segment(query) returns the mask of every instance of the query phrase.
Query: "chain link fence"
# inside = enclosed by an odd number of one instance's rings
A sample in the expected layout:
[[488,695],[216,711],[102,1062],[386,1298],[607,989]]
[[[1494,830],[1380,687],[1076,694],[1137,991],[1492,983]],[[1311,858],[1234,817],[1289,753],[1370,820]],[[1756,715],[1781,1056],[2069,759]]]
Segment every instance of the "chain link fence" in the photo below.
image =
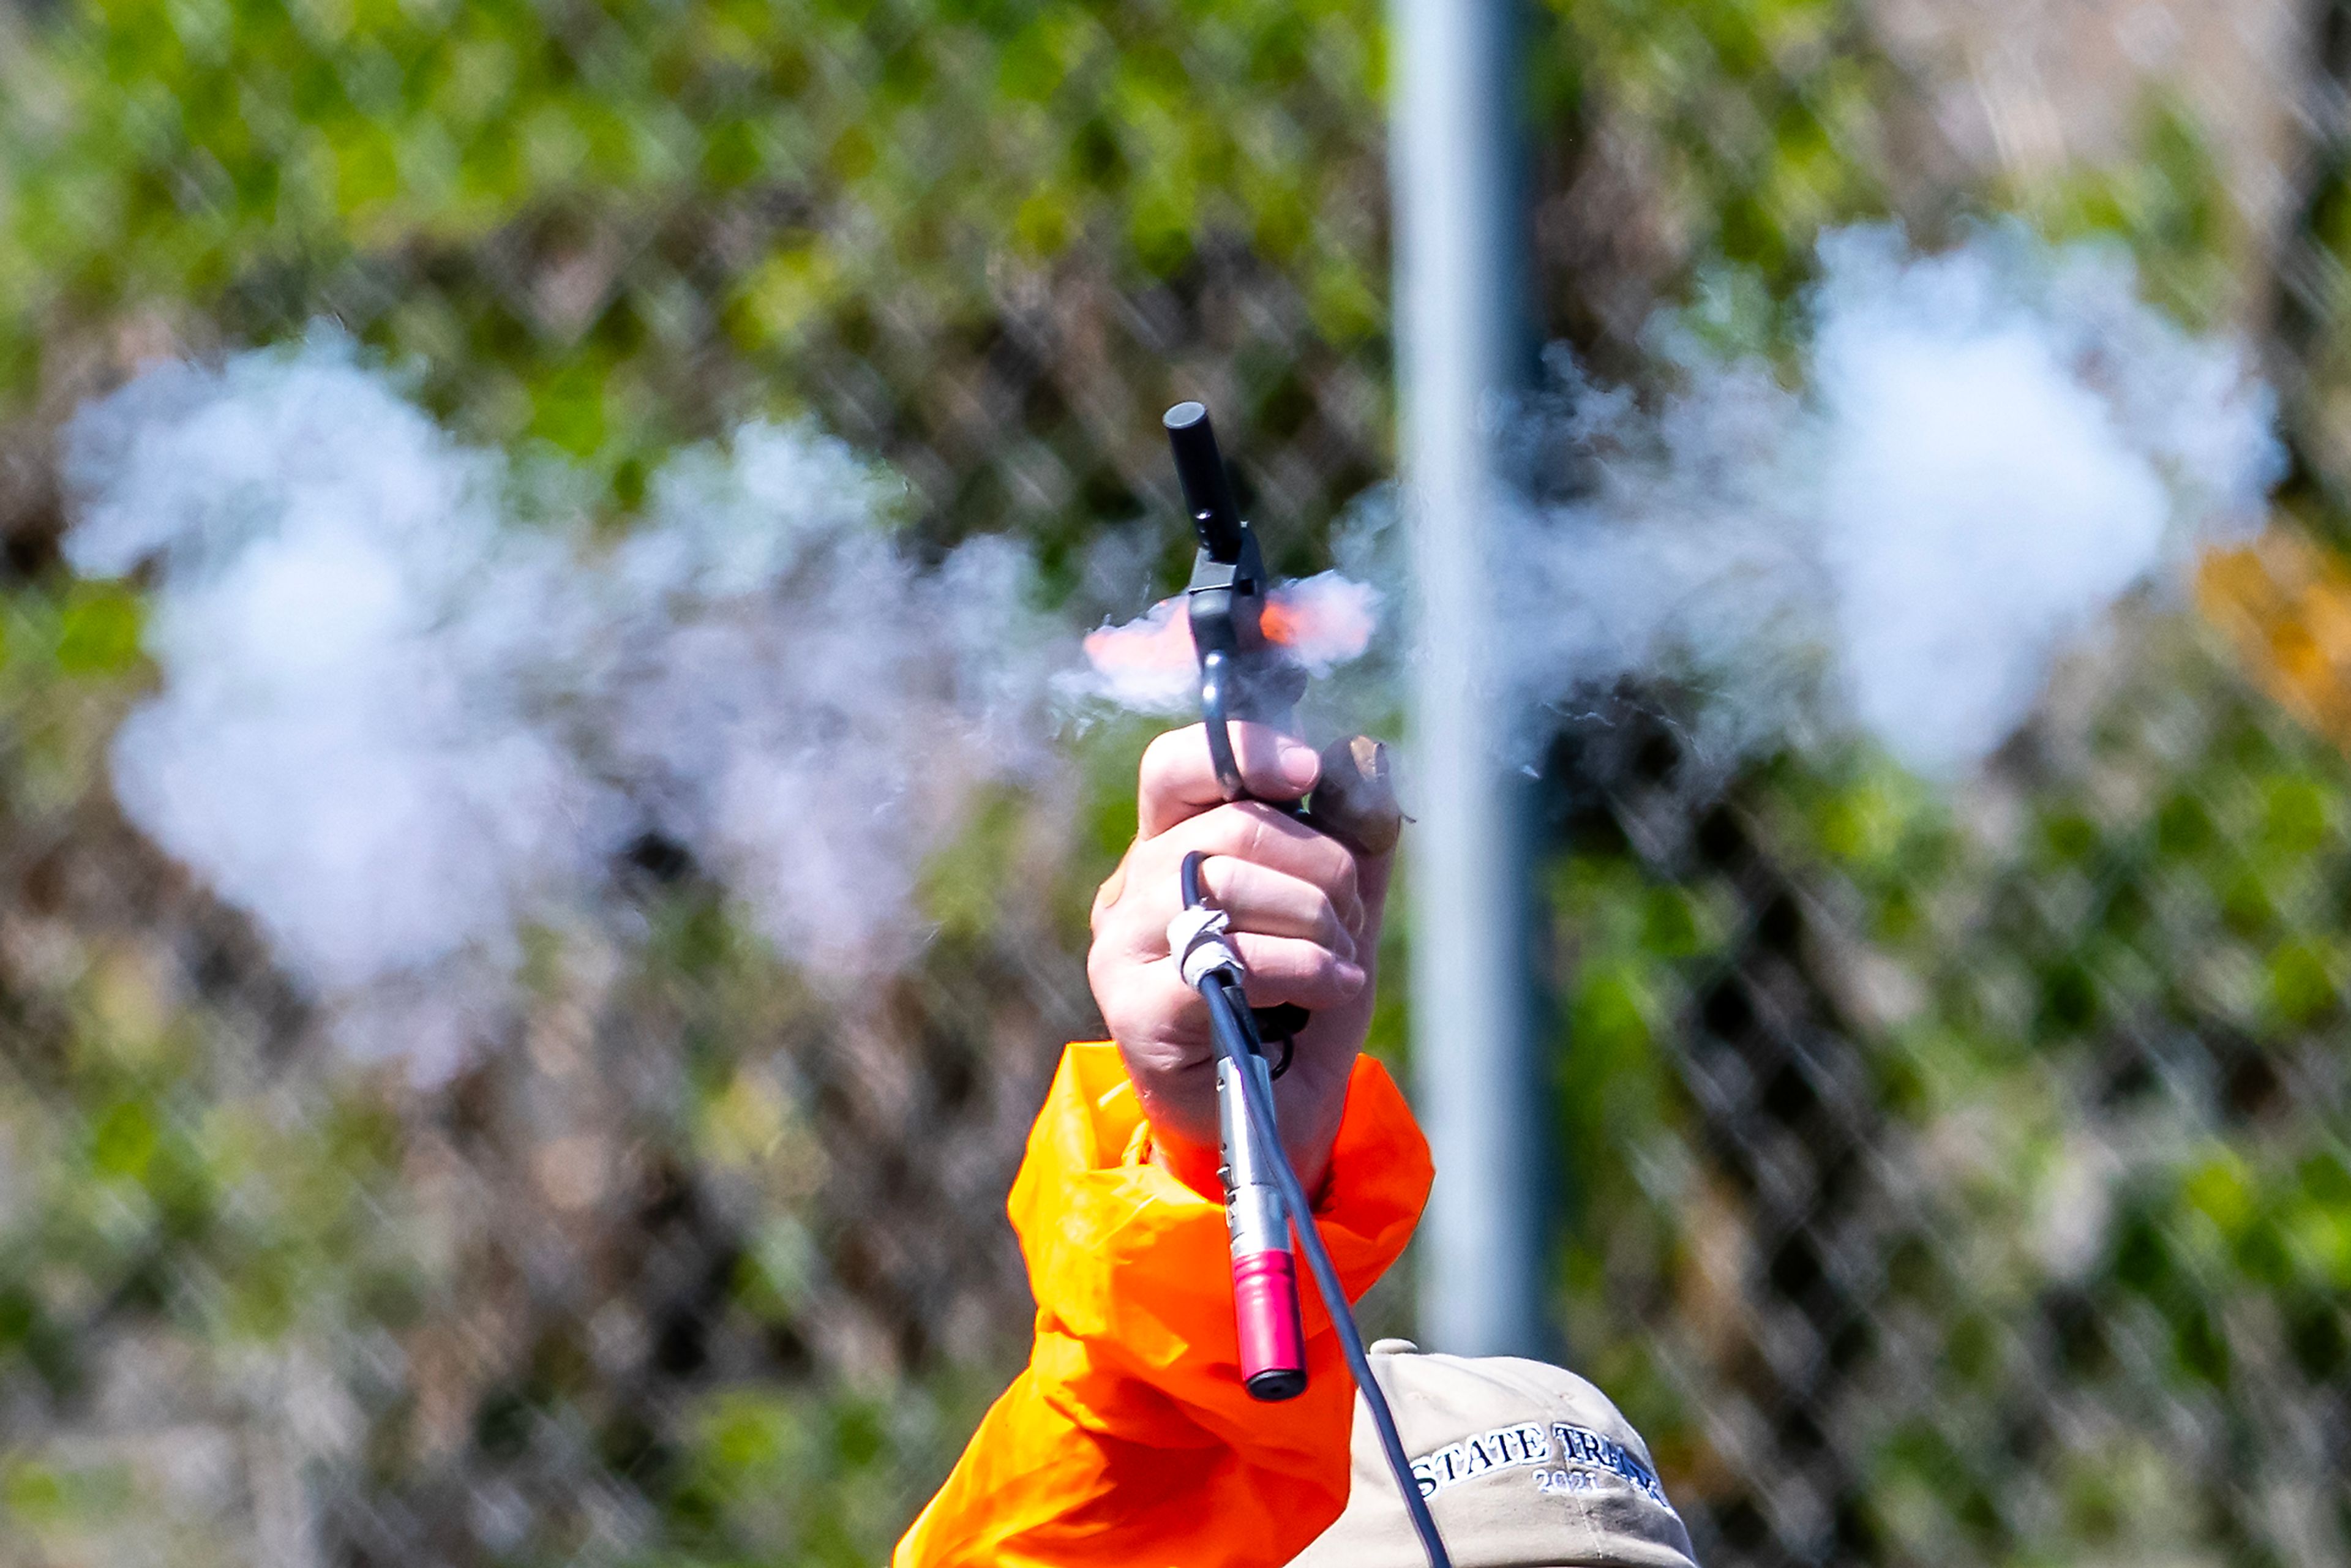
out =
[[2346,1421],[2340,1235],[2329,1213],[2346,1174],[2336,1009],[2341,758],[2244,691],[2208,637],[2158,622],[2133,627],[2085,710],[2043,719],[1953,807],[1865,758],[1809,777],[1750,779],[1724,800],[1681,794],[1672,732],[1630,720],[1575,753],[1590,791],[1565,827],[1578,846],[1560,874],[1560,967],[1582,1056],[1562,1055],[1561,1098],[1584,1186],[1563,1277],[1576,1335],[1689,1477],[1682,1495],[1708,1561],[2173,1561],[2326,1563],[2345,1551],[2345,1494],[2328,1455]]
[[[128,827],[107,789],[104,747],[145,685],[138,591],[75,581],[60,562],[59,423],[148,360],[283,340],[326,316],[413,376],[420,398],[466,439],[564,462],[623,530],[664,454],[758,415],[807,414],[906,478],[915,549],[1008,530],[1035,544],[1050,590],[1085,603],[1090,546],[1137,520],[1175,549],[1156,411],[1184,394],[1211,401],[1280,570],[1327,565],[1332,521],[1392,463],[1376,7],[1353,3],[767,5],[0,6],[0,1560],[34,1564],[797,1563],[879,1562],[1026,1348],[1028,1301],[1001,1201],[1059,1042],[1096,1027],[1081,979],[1085,900],[1128,836],[1136,726],[1082,737],[1073,816],[994,799],[925,883],[935,935],[911,968],[849,1009],[768,952],[691,858],[649,841],[623,873],[644,939],[551,946],[514,1029],[445,1084],[349,1062],[247,924]],[[1626,691],[1562,738],[1546,768],[1557,1121],[1566,1176],[1554,1283],[1570,1355],[1643,1427],[1708,1563],[2171,1562],[2322,1564],[2350,1559],[2351,1177],[2339,991],[2351,966],[2339,595],[2323,542],[2210,573],[2210,622],[2152,606],[2074,668],[1985,778],[1947,794],[1865,753],[1780,758],[1702,786],[1653,694]],[[2220,196],[2242,135],[2198,117],[2194,49],[2112,45],[2151,107],[2108,168],[2024,175],[1976,158],[1948,110],[1965,71],[1906,33],[1899,6],[1557,4],[1531,23],[1541,277],[1552,325],[1605,372],[1637,373],[1647,311],[1695,278],[1786,309],[1822,225],[1890,210],[1930,235],[1988,205],[2123,234],[2173,308],[2262,333],[2295,410],[2300,527],[2333,538],[2327,420],[2342,289],[2332,9],[2276,99],[2320,104],[2268,234]]]

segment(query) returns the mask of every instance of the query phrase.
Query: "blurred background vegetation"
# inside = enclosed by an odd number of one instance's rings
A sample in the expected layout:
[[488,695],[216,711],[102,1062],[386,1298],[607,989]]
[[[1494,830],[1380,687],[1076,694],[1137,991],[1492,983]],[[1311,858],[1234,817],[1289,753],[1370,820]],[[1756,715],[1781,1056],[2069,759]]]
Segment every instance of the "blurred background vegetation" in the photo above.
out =
[[[1094,1027],[1080,971],[1084,898],[1128,836],[1137,726],[1087,736],[1082,830],[1042,834],[1007,800],[934,869],[935,940],[869,1018],[833,1014],[691,877],[646,876],[643,951],[545,954],[524,1026],[446,1086],[344,1064],[248,928],[125,825],[106,788],[104,743],[146,684],[138,594],[67,573],[54,434],[74,408],[154,359],[283,340],[326,316],[416,375],[428,403],[467,439],[586,465],[622,528],[664,454],[762,413],[806,413],[908,477],[923,543],[1008,530],[1036,543],[1060,591],[1102,529],[1173,514],[1153,416],[1178,394],[1209,398],[1281,568],[1327,565],[1332,518],[1392,463],[1380,12],[1371,0],[0,0],[0,1560],[28,1564],[787,1564],[878,1562],[1026,1348],[1026,1299],[1000,1201],[1060,1040]],[[2268,538],[2203,570],[2195,614],[2151,604],[2074,668],[1984,779],[1940,794],[1867,753],[1768,758],[1701,795],[1642,704],[1561,742],[1546,776],[1562,1186],[1555,1296],[1570,1354],[1647,1432],[1708,1563],[2331,1563],[2351,1560],[2351,1119],[2341,986],[2351,974],[2351,575],[2339,561],[2351,468],[2351,9],[2330,0],[1551,0],[1528,13],[1528,106],[1545,326],[1610,376],[1641,382],[1651,312],[1698,298],[1726,331],[1781,341],[1823,225],[1892,214],[1930,244],[1991,213],[2126,243],[2167,309],[2252,340],[2283,399],[2295,467]]]

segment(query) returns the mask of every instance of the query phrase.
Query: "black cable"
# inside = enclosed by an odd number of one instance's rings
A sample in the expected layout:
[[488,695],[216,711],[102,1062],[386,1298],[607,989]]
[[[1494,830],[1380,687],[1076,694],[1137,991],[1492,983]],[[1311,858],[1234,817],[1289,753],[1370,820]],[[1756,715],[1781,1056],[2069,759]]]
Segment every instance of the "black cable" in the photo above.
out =
[[1201,874],[1201,867],[1207,857],[1205,852],[1195,851],[1185,855],[1179,868],[1179,883],[1184,904],[1186,909],[1195,909],[1206,906],[1207,903]]
[[[1261,1096],[1247,1058],[1260,1053],[1239,974],[1227,967],[1203,976],[1197,988],[1209,1009],[1214,1040],[1221,1056],[1234,1067],[1233,1080],[1240,1089],[1246,1112],[1260,1143],[1269,1150],[1270,1165],[1322,1301],[1337,1332],[1355,1385],[1372,1416],[1386,1461],[1431,1568],[1452,1568],[1451,1561],[1410,1467],[1393,1413],[1372,1370],[1364,1341],[1301,1182],[1280,1140],[1270,1098]],[[1198,868],[1206,854],[1196,851],[1185,857],[1179,871],[1186,908],[1205,906]]]
[[1270,1065],[1269,1076],[1271,1081],[1279,1082],[1291,1066],[1294,1057],[1296,1039],[1295,1034],[1288,1034],[1272,1042],[1260,1041],[1260,1051],[1264,1043],[1279,1043],[1281,1055]]
[[[1179,868],[1182,895],[1186,908],[1202,908],[1207,903],[1200,874],[1200,864],[1207,857],[1205,852],[1196,852],[1186,856]],[[1277,1082],[1286,1074],[1293,1061],[1296,1043],[1296,1030],[1294,1025],[1288,1033],[1281,1034],[1274,1042],[1280,1046],[1280,1057],[1270,1064],[1269,1076]],[[1290,1012],[1302,1019],[1306,1015],[1295,1009],[1283,1009],[1277,1011]],[[1252,1011],[1253,1024],[1257,1015]]]

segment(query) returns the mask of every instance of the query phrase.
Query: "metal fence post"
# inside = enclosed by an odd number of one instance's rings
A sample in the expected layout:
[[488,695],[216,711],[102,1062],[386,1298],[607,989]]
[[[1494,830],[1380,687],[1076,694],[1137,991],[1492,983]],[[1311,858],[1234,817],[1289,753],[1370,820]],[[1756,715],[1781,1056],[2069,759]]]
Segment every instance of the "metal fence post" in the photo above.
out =
[[1402,470],[1418,603],[1411,730],[1425,816],[1412,853],[1415,1098],[1432,1141],[1438,1176],[1421,1235],[1419,1328],[1433,1348],[1468,1354],[1545,1353],[1540,1244],[1546,1186],[1528,951],[1531,901],[1527,781],[1505,766],[1504,727],[1510,722],[1490,601],[1499,509],[1507,504],[1490,417],[1498,401],[1524,384],[1530,359],[1519,76],[1514,62],[1513,0],[1391,0],[1392,137]]

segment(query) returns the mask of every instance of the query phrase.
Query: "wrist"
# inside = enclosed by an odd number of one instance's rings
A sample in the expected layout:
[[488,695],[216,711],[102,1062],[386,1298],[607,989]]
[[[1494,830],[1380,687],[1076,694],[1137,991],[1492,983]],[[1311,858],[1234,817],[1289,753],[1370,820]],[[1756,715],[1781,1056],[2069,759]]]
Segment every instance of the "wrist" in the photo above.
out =
[[1206,1145],[1155,1126],[1152,1127],[1148,1163],[1169,1173],[1196,1195],[1220,1204],[1225,1199],[1219,1173],[1222,1162],[1220,1151],[1213,1145]]
[[[1331,1178],[1332,1156],[1343,1111],[1343,1093],[1333,1103],[1320,1096],[1310,1102],[1285,1097],[1277,1083],[1277,1113],[1286,1152],[1311,1204],[1319,1209]],[[1221,1204],[1225,1198],[1222,1179],[1223,1153],[1217,1142],[1191,1136],[1160,1120],[1145,1118],[1148,1142],[1144,1153],[1145,1163],[1169,1173],[1197,1195]]]

